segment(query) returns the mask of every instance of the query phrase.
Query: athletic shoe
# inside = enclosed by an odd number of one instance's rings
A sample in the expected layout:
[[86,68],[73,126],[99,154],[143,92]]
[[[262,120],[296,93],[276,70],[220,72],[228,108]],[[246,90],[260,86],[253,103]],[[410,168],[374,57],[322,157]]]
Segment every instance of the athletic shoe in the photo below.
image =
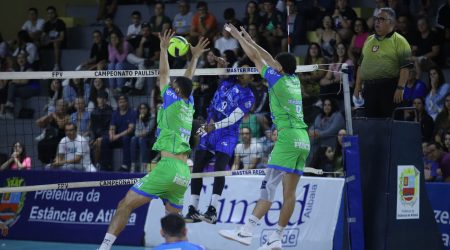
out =
[[200,214],[199,212],[194,206],[190,205],[188,209],[188,212],[184,218],[185,222],[188,223],[197,223],[202,221],[199,218]]
[[257,249],[260,250],[282,250],[282,244],[280,239],[272,240],[269,239],[264,245]]
[[220,230],[219,233],[221,236],[227,239],[236,241],[242,244],[249,246],[251,243],[253,235],[252,233],[244,231],[243,227],[240,227],[242,228],[231,230]]
[[210,205],[205,213],[200,215],[199,218],[201,220],[211,224],[216,224],[217,220],[217,213],[215,207],[214,207]]

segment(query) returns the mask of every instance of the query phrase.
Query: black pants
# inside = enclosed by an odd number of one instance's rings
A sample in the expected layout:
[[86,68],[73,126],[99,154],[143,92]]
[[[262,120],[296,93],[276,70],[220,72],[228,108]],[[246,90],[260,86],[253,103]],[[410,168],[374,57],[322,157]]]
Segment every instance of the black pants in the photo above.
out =
[[[214,156],[211,152],[204,150],[197,150],[194,163],[193,169],[193,173],[199,173],[203,172],[203,170]],[[220,152],[215,151],[215,155],[216,159],[214,170],[217,171],[223,171],[231,158],[227,154]],[[213,194],[221,195],[225,184],[225,177],[215,177],[213,187]],[[191,194],[200,195],[201,190],[203,183],[201,178],[196,178],[191,180]]]
[[365,103],[365,107],[366,117],[373,118],[385,118],[392,117],[393,110],[396,106],[393,100],[397,85],[397,79],[379,79],[381,80],[369,81],[363,81],[364,87],[363,96]]

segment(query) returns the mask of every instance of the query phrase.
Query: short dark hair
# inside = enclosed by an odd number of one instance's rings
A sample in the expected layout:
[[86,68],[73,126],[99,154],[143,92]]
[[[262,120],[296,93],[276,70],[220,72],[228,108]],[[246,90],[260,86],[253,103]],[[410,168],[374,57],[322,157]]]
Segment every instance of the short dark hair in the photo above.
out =
[[74,130],[77,130],[77,125],[75,123],[71,122],[67,122],[65,125],[65,127],[69,126],[73,126]]
[[27,10],[30,11],[32,11],[36,13],[37,15],[38,11],[37,8],[33,7],[31,7]]
[[185,229],[186,225],[185,221],[184,220],[181,216],[181,215],[174,213],[170,213],[160,219],[162,231],[168,236],[175,237],[183,237],[183,229]]
[[208,9],[208,7],[206,2],[204,1],[199,1],[197,4],[196,9],[197,7],[197,9],[202,7],[206,8],[207,11]]
[[134,10],[131,15],[134,16],[135,15],[139,15],[137,16],[141,17],[141,15],[140,11]]
[[120,101],[118,100],[123,99],[128,102],[128,96],[124,94],[122,94],[117,97],[117,101]]
[[297,64],[295,56],[293,54],[286,52],[281,52],[283,53],[279,53],[275,58],[281,65],[284,72],[288,74],[294,74],[296,70],[296,64]]
[[225,20],[227,20],[235,18],[235,12],[234,8],[228,8],[224,10],[223,16]]
[[191,94],[193,86],[192,81],[192,80],[188,78],[183,76],[180,76],[175,78],[175,81],[178,87],[180,88],[181,94],[183,97],[188,98]]
[[55,12],[56,15],[56,8],[53,6],[48,6],[46,9],[47,11],[52,10]]

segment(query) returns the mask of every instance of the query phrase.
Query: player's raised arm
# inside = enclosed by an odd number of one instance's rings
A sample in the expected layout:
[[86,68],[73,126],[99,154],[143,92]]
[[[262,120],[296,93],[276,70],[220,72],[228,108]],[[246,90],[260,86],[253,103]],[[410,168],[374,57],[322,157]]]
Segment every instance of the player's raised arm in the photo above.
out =
[[162,89],[168,84],[170,83],[170,78],[169,74],[170,68],[168,60],[168,54],[167,50],[169,46],[170,40],[173,37],[174,33],[172,30],[169,29],[159,34],[160,44],[160,60],[159,75],[160,79],[159,84],[159,88]]
[[192,79],[193,76],[196,69],[197,64],[198,60],[204,52],[210,50],[206,47],[209,45],[209,41],[207,38],[201,37],[196,46],[189,45],[191,50],[192,58],[184,75],[186,77],[190,79]]

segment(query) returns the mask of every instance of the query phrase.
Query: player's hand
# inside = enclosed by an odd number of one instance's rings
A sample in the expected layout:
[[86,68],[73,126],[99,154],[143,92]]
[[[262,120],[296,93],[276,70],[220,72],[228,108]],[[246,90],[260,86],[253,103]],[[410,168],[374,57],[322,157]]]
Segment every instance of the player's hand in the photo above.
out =
[[215,126],[214,121],[212,120],[208,123],[206,123],[200,126],[201,127],[197,130],[196,134],[203,137],[204,136],[209,133],[216,129]]
[[234,38],[238,40],[242,38],[241,33],[233,24],[229,23],[228,23],[224,25],[224,29],[230,33]]
[[403,90],[397,89],[395,92],[393,101],[395,102],[393,103],[401,103],[403,100]]
[[217,63],[217,67],[220,68],[224,68],[228,66],[229,64],[224,58],[220,57],[214,56],[214,59]]
[[241,26],[240,28],[242,36],[243,36],[245,40],[251,43],[254,42],[252,38],[248,32]]
[[170,40],[174,35],[175,34],[171,29],[167,29],[162,33],[163,34],[159,33],[160,45],[161,50],[167,50],[167,49],[169,46]]
[[190,49],[193,57],[199,58],[204,52],[209,51],[209,48],[206,47],[210,44],[208,43],[210,43],[208,39],[204,37],[201,37],[198,42],[196,46],[194,46],[190,45]]

